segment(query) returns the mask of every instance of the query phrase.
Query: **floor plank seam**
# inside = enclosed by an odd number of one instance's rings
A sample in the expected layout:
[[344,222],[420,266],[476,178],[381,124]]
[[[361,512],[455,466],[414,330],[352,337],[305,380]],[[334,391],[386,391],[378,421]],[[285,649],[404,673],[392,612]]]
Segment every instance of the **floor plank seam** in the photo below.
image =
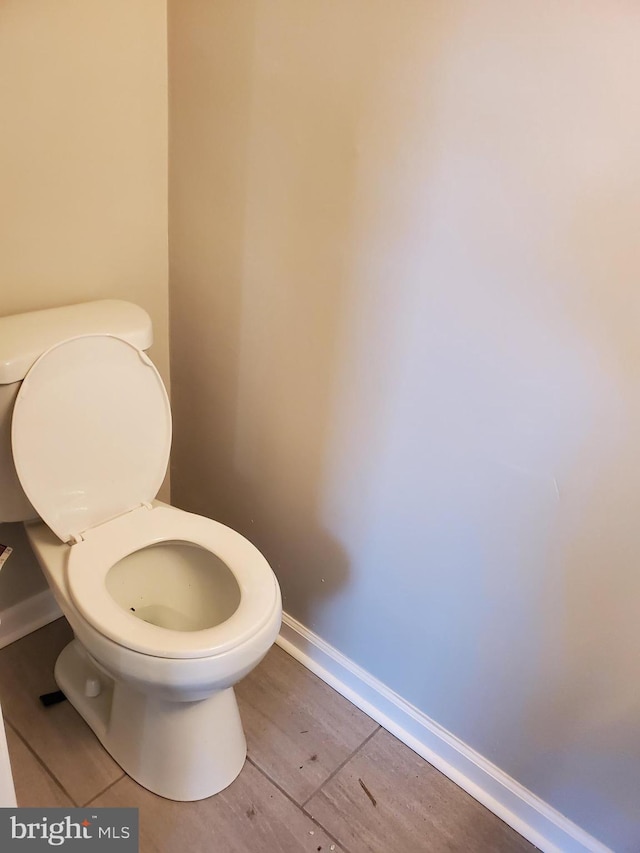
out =
[[69,799],[73,806],[79,806],[75,799],[69,792],[61,781],[31,745],[14,725],[5,716],[5,723],[28,750],[45,772],[62,791],[65,795]]
[[86,808],[90,806],[96,800],[100,797],[104,795],[108,790],[121,781],[127,775],[122,771],[121,775],[96,794],[90,798],[90,800],[85,803],[83,807]]
[[301,812],[329,837],[340,849],[341,853],[351,853],[351,850],[328,830],[321,822],[303,808],[298,806]]
[[306,807],[310,800],[320,792],[343,768],[371,739],[382,727],[378,725],[348,756],[345,760],[343,760],[319,786],[312,793],[302,804],[300,807],[306,812]]
[[251,757],[247,756],[247,761],[259,772],[299,810],[303,815],[309,819],[330,838],[332,842],[339,846],[344,853],[350,853],[350,851],[325,827],[316,819],[311,815],[277,782],[261,767],[254,761]]

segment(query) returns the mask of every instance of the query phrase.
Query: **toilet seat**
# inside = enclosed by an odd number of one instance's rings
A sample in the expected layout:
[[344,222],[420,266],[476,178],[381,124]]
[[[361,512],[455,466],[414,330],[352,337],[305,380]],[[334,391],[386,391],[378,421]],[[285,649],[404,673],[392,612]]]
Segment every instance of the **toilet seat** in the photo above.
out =
[[[215,521],[168,506],[159,505],[152,508],[142,507],[88,531],[84,540],[71,546],[67,567],[67,578],[71,599],[84,618],[99,632],[118,644],[146,655],[164,658],[200,658],[225,654],[251,638],[272,616],[279,603],[277,582],[267,561],[255,547],[239,533]],[[105,583],[108,572],[120,560],[132,553],[158,543],[180,541],[203,548],[221,559],[233,574],[240,589],[240,602],[234,613],[222,623],[213,627],[195,631],[180,631],[161,627],[143,621],[120,607],[110,594]]]
[[[12,424],[12,447],[16,469],[24,490],[41,518],[59,539],[70,544],[67,568],[68,591],[75,607],[94,629],[123,648],[158,658],[193,659],[224,655],[254,637],[271,618],[280,604],[279,589],[273,571],[258,550],[240,534],[215,521],[167,506],[151,504],[165,476],[171,441],[171,414],[167,394],[157,369],[141,350],[121,339],[110,335],[87,335],[60,342],[41,355],[25,376],[15,401]],[[240,588],[237,610],[214,627],[197,630],[175,630],[146,622],[124,609],[111,595],[106,584],[108,572],[123,558],[163,541],[199,546],[224,562]]]

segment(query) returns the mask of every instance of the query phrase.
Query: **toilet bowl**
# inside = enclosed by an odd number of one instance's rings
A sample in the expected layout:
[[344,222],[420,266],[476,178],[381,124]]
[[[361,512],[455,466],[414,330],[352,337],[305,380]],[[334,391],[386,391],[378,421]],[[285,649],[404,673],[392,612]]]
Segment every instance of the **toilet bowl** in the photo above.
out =
[[232,686],[255,667],[272,645],[280,628],[281,598],[277,580],[264,557],[244,536],[217,522],[164,504],[154,499],[166,471],[171,437],[171,417],[167,395],[157,370],[141,349],[117,336],[103,333],[82,335],[59,341],[43,352],[27,372],[14,402],[11,436],[13,457],[20,484],[40,518],[25,522],[28,539],[60,607],[76,637],[62,652],[55,667],[56,682],[123,770],[147,789],[174,800],[195,800],[210,796],[228,786],[242,769],[247,747]]
[[[246,744],[232,686],[251,671],[267,653],[277,635],[281,618],[281,597],[272,572],[261,572],[264,559],[243,537],[223,525],[154,501],[148,513],[148,530],[159,522],[165,536],[188,527],[212,528],[245,551],[252,551],[257,564],[247,573],[239,571],[241,585],[260,571],[262,582],[251,588],[263,591],[260,603],[250,591],[245,597],[248,610],[242,613],[242,601],[231,617],[215,626],[193,631],[181,631],[145,622],[131,612],[122,611],[132,628],[121,636],[110,627],[109,636],[100,630],[105,618],[100,602],[122,608],[111,596],[105,580],[109,573],[102,559],[103,583],[97,585],[98,625],[79,610],[82,594],[70,582],[69,561],[76,547],[61,542],[41,520],[27,522],[25,527],[29,541],[53,593],[76,638],[60,653],[55,670],[56,682],[105,747],[130,777],[155,793],[173,800],[196,800],[211,796],[229,785],[243,768]],[[127,573],[127,556],[134,556],[134,575],[152,574],[152,567],[145,568],[165,543],[171,547],[176,540],[167,539],[141,548],[139,538],[135,536],[134,549],[113,564],[116,574]],[[133,649],[128,641],[137,629],[154,634],[150,643],[145,639],[146,653]],[[194,638],[199,656],[187,657],[188,636]],[[153,584],[146,596],[153,606],[158,586]],[[179,543],[189,549],[204,546],[182,539]],[[253,628],[247,619],[249,613],[258,617]],[[138,576],[136,593],[145,594]],[[176,642],[176,657],[170,654]]]

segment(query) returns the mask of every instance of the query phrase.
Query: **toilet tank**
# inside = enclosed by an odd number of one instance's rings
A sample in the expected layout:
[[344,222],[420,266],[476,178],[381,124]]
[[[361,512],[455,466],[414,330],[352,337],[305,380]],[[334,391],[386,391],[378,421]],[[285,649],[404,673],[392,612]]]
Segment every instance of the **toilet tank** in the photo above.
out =
[[152,344],[152,325],[149,315],[139,306],[121,300],[102,300],[87,303],[0,317],[0,523],[27,520],[38,516],[23,491],[15,470],[11,446],[11,423],[14,404],[21,382],[39,356],[51,347],[65,340],[82,335],[97,334],[108,334],[121,338],[145,351]]

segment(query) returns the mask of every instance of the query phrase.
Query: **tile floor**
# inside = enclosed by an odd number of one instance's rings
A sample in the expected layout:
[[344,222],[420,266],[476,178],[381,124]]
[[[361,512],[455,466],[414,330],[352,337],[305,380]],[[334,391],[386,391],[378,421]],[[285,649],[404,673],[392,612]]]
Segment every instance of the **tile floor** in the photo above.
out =
[[238,686],[237,693],[248,742],[248,761],[235,783],[215,797],[195,803],[174,803],[153,795],[125,776],[68,702],[43,709],[37,696],[56,688],[52,674],[55,658],[72,633],[62,618],[0,651],[0,699],[5,720],[18,802],[20,806],[134,806],[140,808],[140,853],[291,853],[302,851],[345,853],[530,853],[536,849],[454,784],[276,646],[255,671]]

